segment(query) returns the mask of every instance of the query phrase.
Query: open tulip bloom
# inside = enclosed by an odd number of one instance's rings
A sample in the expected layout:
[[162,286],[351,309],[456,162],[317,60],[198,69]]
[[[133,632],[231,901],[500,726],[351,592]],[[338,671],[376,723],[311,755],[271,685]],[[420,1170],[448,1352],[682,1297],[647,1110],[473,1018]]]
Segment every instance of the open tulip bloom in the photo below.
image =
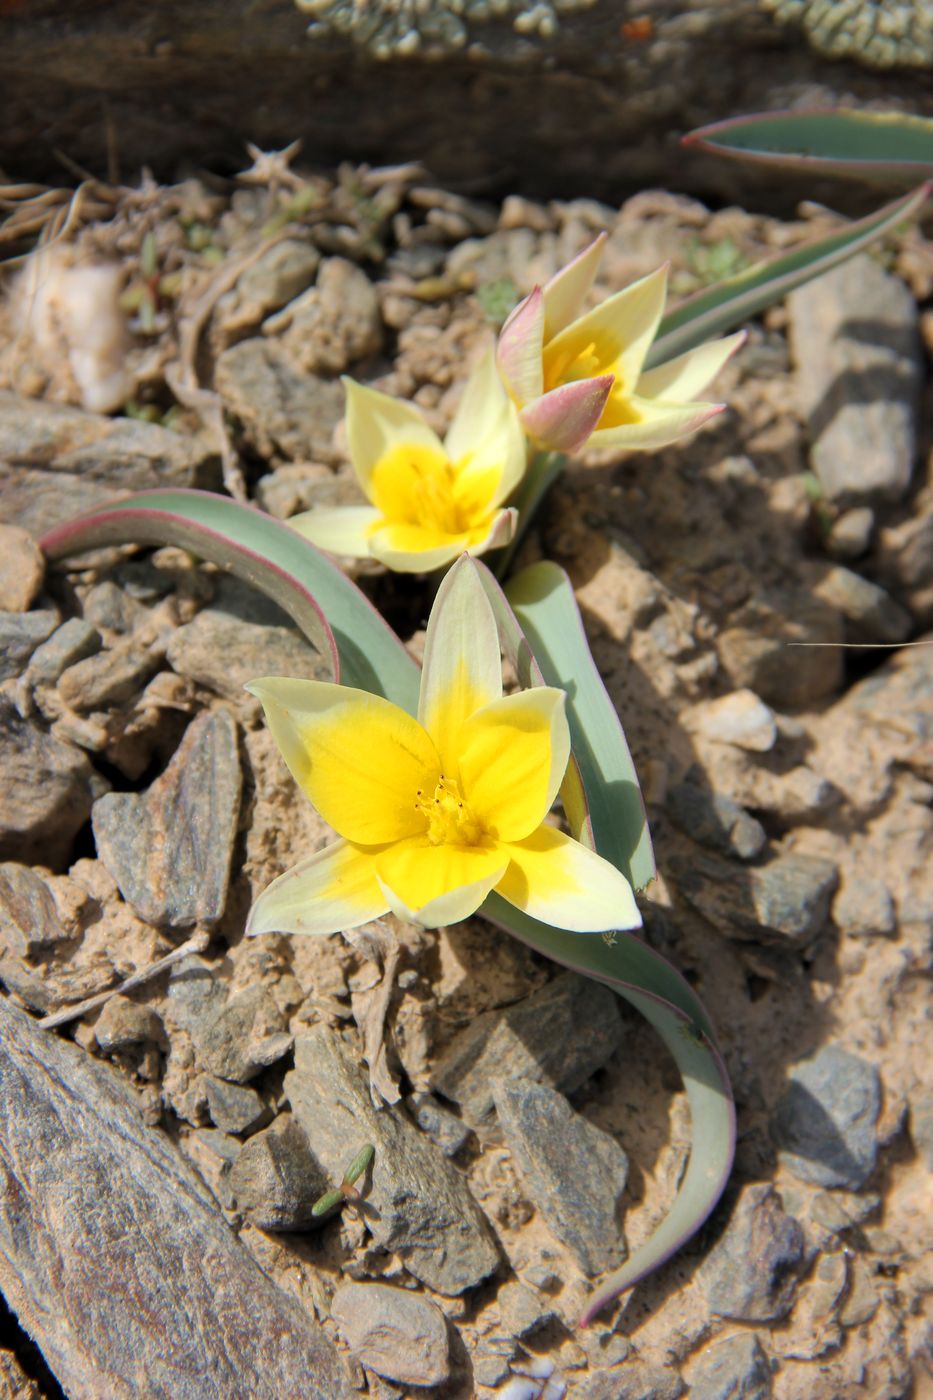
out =
[[490,349],[471,374],[447,436],[442,443],[415,406],[344,378],[347,395],[347,431],[352,465],[370,505],[316,509],[293,517],[288,523],[316,545],[332,553],[354,557],[373,557],[397,572],[427,572],[448,564],[464,552],[478,554],[511,541],[517,513],[503,505],[524,474],[527,458],[525,438],[515,410],[496,371],[494,353]]
[[744,338],[743,332],[698,347],[649,371],[642,368],[664,311],[668,270],[661,268],[581,315],[581,309],[594,280],[606,235],[601,235],[543,287],[537,288],[516,307],[501,331],[497,354],[499,368],[528,436],[540,449],[574,453],[586,444],[593,448],[658,449],[682,437],[722,410],[725,405],[696,401]]
[[563,690],[542,686],[503,697],[499,640],[493,613],[471,560],[464,558],[450,571],[440,588],[428,625],[417,719],[384,698],[347,686],[288,678],[264,678],[246,687],[262,701],[270,729],[295,780],[340,838],[273,881],[252,907],[246,931],[327,934],[356,926],[389,912],[430,928],[472,915],[492,889],[532,917],[561,928],[583,932],[638,927],[641,921],[629,882],[609,861],[544,821],[558,794],[571,751]]

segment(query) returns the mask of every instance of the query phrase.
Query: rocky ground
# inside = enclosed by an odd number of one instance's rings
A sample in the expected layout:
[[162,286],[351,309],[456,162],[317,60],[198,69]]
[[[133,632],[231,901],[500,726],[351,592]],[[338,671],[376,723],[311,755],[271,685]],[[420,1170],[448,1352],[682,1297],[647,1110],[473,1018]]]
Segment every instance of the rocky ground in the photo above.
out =
[[[933,621],[933,481],[925,355],[933,342],[933,248],[916,230],[798,293],[758,322],[716,389],[731,409],[692,440],[655,455],[573,462],[529,534],[522,557],[554,557],[573,578],[596,659],[622,718],[645,789],[661,874],[644,899],[646,935],[694,984],[716,1022],[737,1096],[739,1143],[734,1179],[715,1217],[688,1248],[584,1332],[573,1327],[591,1281],[647,1236],[674,1196],[691,1135],[685,1094],[650,1028],[606,990],[556,968],[476,919],[432,934],[392,921],[342,939],[242,938],[251,897],[328,834],[294,787],[242,682],[260,674],[316,675],[320,660],[278,611],[249,589],[177,550],[108,550],[47,570],[33,540],[51,525],[130,490],[168,484],[226,487],[282,519],[315,503],[357,499],[342,432],[341,371],[416,401],[442,429],[472,360],[515,301],[605,227],[602,295],[669,258],[678,295],[832,224],[816,207],[790,225],[651,192],[616,210],[591,202],[486,206],[432,187],[414,169],[309,178],[262,157],[240,183],[93,191],[47,259],[40,295],[26,270],[6,280],[0,327],[0,976],[10,1001],[42,1016],[113,986],[195,935],[197,952],[60,1031],[131,1084],[146,1121],[193,1165],[241,1242],[269,1277],[334,1338],[356,1388],[376,1397],[573,1396],[583,1400],[831,1400],[928,1396],[930,1256],[923,1231],[933,1150],[933,1100],[922,1038],[933,909],[933,650],[918,644]],[[429,602],[425,586],[363,567],[359,580],[416,650]],[[310,1208],[367,1141],[377,1149],[364,1200],[319,1223]],[[0,1357],[0,1395],[61,1395],[21,1334]],[[115,266],[90,292],[73,278],[101,261]],[[93,1147],[105,1163],[122,1145],[102,1129]],[[27,203],[7,239],[30,235]]]

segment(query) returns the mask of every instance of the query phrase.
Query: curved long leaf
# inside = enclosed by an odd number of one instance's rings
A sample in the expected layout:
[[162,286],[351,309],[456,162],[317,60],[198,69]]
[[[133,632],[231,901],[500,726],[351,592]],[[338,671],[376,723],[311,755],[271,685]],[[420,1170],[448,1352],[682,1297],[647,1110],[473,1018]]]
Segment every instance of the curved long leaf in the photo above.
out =
[[685,135],[681,144],[729,157],[786,168],[809,170],[816,174],[829,173],[911,182],[933,176],[933,119],[897,112],[878,112],[839,108],[807,111],[785,111],[736,117],[704,126]]
[[547,682],[564,689],[568,696],[567,708],[573,751],[579,764],[597,850],[625,874],[635,890],[645,888],[656,872],[646,815],[636,773],[621,725],[592,658],[570,582],[564,570],[546,560],[524,570],[512,580],[505,591]]
[[331,656],[333,670],[345,683],[387,695],[412,713],[416,713],[419,682],[417,665],[363,593],[322,553],[292,529],[260,511],[212,493],[180,489],[143,492],[53,529],[39,542],[50,559],[65,557],[104,545],[124,543],[174,544],[221,566],[262,590],[287,611],[318,649]]
[[[196,491],[146,492],[52,530],[41,542],[49,558],[61,558],[107,544],[135,542],[179,545],[238,574],[281,603],[312,641],[330,651],[335,640],[345,681],[372,689],[413,712],[417,711],[418,666],[357,588],[304,538],[252,508]],[[672,1255],[699,1228],[716,1203],[728,1177],[734,1148],[734,1118],[728,1079],[707,1013],[688,985],[665,960],[632,934],[580,935],[539,923],[493,894],[480,911],[515,936],[556,961],[598,979],[634,1004],[659,1031],[684,1077],[693,1116],[694,1136],[688,1169],[672,1209],[651,1238],[617,1271],[600,1282],[581,1321],[584,1326],[601,1308]],[[516,579],[512,599],[520,624],[490,571],[476,564],[496,611],[506,649],[512,652],[522,683],[556,683],[568,689],[573,741],[580,744],[589,797],[599,812],[599,834],[609,858],[621,855],[643,884],[654,870],[640,798],[624,737],[590,656],[568,579],[555,565],[535,565]],[[613,832],[613,815],[625,810],[624,838]],[[622,787],[603,792],[622,773]]]
[[760,263],[699,293],[683,302],[664,317],[647,357],[646,368],[654,367],[738,326],[797,287],[829,270],[862,250],[912,216],[927,199],[931,185],[926,184],[866,218],[853,222],[841,231],[814,241],[791,252]]
[[693,1130],[689,1165],[672,1208],[653,1234],[618,1270],[601,1279],[579,1322],[585,1327],[603,1307],[666,1261],[694,1235],[717,1204],[731,1172],[735,1146],[735,1113],[728,1074],[707,1013],[690,987],[668,962],[633,934],[622,932],[609,936],[570,933],[535,921],[494,894],[487,897],[481,911],[506,931],[560,964],[599,980],[630,1002],[655,1027],[678,1066],[688,1094]]

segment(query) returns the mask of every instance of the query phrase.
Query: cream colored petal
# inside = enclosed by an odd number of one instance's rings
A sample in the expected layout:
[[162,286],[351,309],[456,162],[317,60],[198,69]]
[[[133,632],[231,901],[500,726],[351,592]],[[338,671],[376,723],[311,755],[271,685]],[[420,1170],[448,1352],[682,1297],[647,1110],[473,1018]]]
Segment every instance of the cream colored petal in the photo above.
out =
[[402,710],[381,697],[343,685],[274,677],[255,681],[245,687],[262,701],[270,731],[297,783],[324,818],[342,837],[359,844],[376,844],[399,839],[425,829],[426,820],[416,807],[417,789],[435,785],[440,769],[437,751],[421,725]]
[[518,512],[510,508],[498,511],[493,517],[486,532],[481,535],[478,529],[471,538],[467,552],[472,556],[478,556],[490,550],[502,547],[510,543],[514,536],[518,521]]
[[566,770],[570,752],[569,730],[565,714],[565,692],[551,687],[539,687],[498,699],[476,712],[463,723],[459,737],[458,771],[463,799],[482,826],[492,831],[500,841],[517,841],[527,836],[541,824],[554,802]]
[[301,513],[288,519],[286,523],[318,547],[336,555],[358,558],[369,556],[369,539],[373,528],[381,518],[377,508],[370,506],[349,506],[316,509]]
[[519,406],[540,396],[543,390],[542,350],[544,343],[544,304],[542,290],[536,287],[514,310],[505,323],[500,334],[496,354],[498,369],[512,398]]
[[625,878],[611,863],[554,828],[543,826],[525,840],[506,846],[512,858],[505,874],[496,887],[497,892],[522,911],[555,927],[581,932],[638,928],[642,922],[631,887]]
[[510,402],[509,397],[496,366],[495,345],[490,345],[471,371],[444,442],[444,447],[450,459],[455,462],[475,451],[490,436],[500,435],[503,412]]
[[359,384],[347,376],[342,379],[347,395],[346,425],[351,461],[364,492],[371,498],[370,480],[376,463],[391,449],[413,444],[426,447],[443,455],[443,445],[415,406]]
[[273,881],[256,900],[249,914],[245,933],[251,936],[275,932],[293,934],[324,935],[355,927],[388,912],[388,902],[375,876],[373,858],[341,840],[304,860]]
[[607,236],[603,231],[568,264],[556,273],[543,289],[545,316],[545,341],[550,340],[568,325],[579,315],[594,281]]
[[633,396],[631,404],[638,417],[638,421],[595,431],[587,444],[592,449],[654,450],[668,445],[691,433],[711,418],[723,411],[726,405],[697,403],[680,405],[646,400]]
[[387,524],[374,532],[369,541],[369,550],[372,557],[394,571],[409,573],[429,573],[450,563],[467,549],[469,534],[453,536],[422,526],[402,524]]
[[442,844],[434,847],[425,841],[409,841],[395,844],[379,854],[375,860],[376,875],[389,906],[397,916],[427,927],[436,927],[458,921],[473,914],[505,872],[509,857],[496,847],[461,847]]
[[467,555],[456,562],[440,586],[430,615],[426,636],[418,718],[435,743],[442,760],[454,771],[460,727],[471,714],[502,695],[501,653],[495,619],[476,567]]
[[695,400],[713,380],[731,356],[746,341],[747,333],[742,331],[734,335],[702,345],[654,369],[643,372],[636,386],[637,395],[644,398],[663,400],[667,402],[686,402]]
[[528,453],[525,433],[514,405],[509,398],[500,403],[495,423],[486,436],[475,441],[473,449],[459,458],[451,451],[451,457],[458,469],[455,493],[458,498],[481,492],[487,509],[500,505],[509,497],[524,475],[527,467]]
[[636,384],[662,316],[666,297],[667,270],[665,266],[604,301],[568,326],[546,345],[544,357],[546,383],[554,387],[565,379],[570,367],[578,361],[588,363],[587,376],[613,373],[627,392]]

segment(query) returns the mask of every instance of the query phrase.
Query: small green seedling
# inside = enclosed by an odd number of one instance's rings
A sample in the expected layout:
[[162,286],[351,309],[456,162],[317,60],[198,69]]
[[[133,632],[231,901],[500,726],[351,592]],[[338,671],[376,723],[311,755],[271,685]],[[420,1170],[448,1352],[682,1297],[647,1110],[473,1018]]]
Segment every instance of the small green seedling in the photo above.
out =
[[322,1220],[328,1217],[340,1206],[347,1202],[358,1203],[361,1199],[361,1194],[355,1184],[368,1170],[375,1156],[375,1147],[371,1144],[366,1144],[357,1154],[347,1169],[339,1186],[328,1191],[317,1200],[312,1208],[312,1214],[315,1219]]

